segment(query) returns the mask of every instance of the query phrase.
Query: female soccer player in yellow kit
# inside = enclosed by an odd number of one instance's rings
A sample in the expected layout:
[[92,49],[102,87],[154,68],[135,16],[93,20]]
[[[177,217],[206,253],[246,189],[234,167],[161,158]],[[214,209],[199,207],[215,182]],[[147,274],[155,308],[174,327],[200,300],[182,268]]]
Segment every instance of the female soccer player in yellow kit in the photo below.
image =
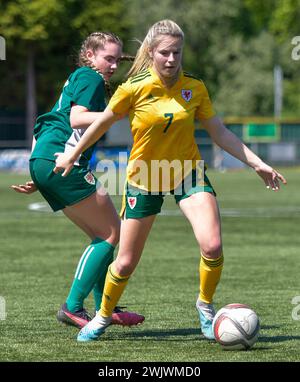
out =
[[[202,81],[196,79],[183,71],[181,66],[184,35],[179,26],[170,20],[163,20],[153,25],[149,30],[139,50],[129,74],[129,79],[117,89],[102,116],[89,127],[72,152],[57,154],[55,173],[64,170],[62,175],[66,177],[80,153],[101,137],[118,117],[123,114],[129,114],[133,139],[133,145],[127,169],[126,204],[124,202],[119,251],[117,257],[108,270],[100,312],[80,332],[77,341],[89,341],[98,339],[110,323],[112,312],[139,261],[147,238],[156,216],[160,211],[165,192],[171,190],[179,207],[190,222],[200,249],[201,257],[199,270],[200,276],[200,290],[196,305],[199,315],[202,333],[207,339],[213,339],[212,322],[214,316],[213,297],[220,278],[223,265],[221,230],[219,211],[214,191],[204,172],[198,171],[197,164],[201,157],[194,138],[194,120],[198,119],[211,136],[212,140],[222,148],[254,169],[263,180],[268,188],[279,190],[279,180],[286,183],[283,176],[266,164],[242,143],[236,136],[226,129],[214,112],[205,86]],[[164,169],[169,165],[168,182],[158,176],[159,172],[153,164],[164,163]]]

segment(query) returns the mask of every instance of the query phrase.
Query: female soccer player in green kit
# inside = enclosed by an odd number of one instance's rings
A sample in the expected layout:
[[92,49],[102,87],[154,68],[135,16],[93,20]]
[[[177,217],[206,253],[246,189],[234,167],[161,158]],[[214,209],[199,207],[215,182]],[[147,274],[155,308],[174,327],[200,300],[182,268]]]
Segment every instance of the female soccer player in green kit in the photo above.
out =
[[[105,99],[105,90],[108,86],[108,81],[117,68],[122,54],[122,41],[112,33],[95,32],[89,35],[82,45],[79,55],[79,68],[72,73],[64,85],[62,93],[51,111],[38,117],[34,130],[34,142],[30,160],[30,171],[32,180],[23,185],[11,186],[15,191],[28,194],[38,190],[49,204],[54,211],[60,210],[90,238],[91,242],[84,252],[78,264],[72,286],[66,301],[59,310],[57,316],[59,321],[81,328],[87,324],[91,319],[84,307],[84,300],[93,289],[95,304],[95,311],[99,310],[102,297],[104,283],[108,267],[113,260],[113,252],[119,240],[119,233],[120,223],[119,218],[109,196],[89,169],[89,161],[93,151],[93,147],[86,150],[77,158],[74,168],[68,178],[63,178],[59,175],[54,174],[55,160],[54,153],[61,151],[69,152],[84,133],[87,127],[101,115],[106,106]],[[114,310],[112,323],[129,326],[143,322],[144,316],[131,312],[123,311],[118,307]]]
[[[212,324],[215,313],[213,305],[213,297],[220,279],[223,265],[223,256],[220,218],[218,206],[214,191],[204,171],[197,172],[197,161],[202,159],[194,138],[195,122],[197,118],[216,144],[254,169],[267,186],[275,190],[279,189],[279,181],[286,183],[284,177],[260,159],[226,128],[215,114],[205,84],[182,70],[182,57],[184,34],[177,24],[169,20],[163,20],[153,25],[149,30],[139,50],[130,72],[127,82],[119,86],[101,117],[92,124],[74,148],[67,153],[57,153],[55,173],[62,171],[63,178],[69,173],[77,156],[103,135],[119,115],[129,114],[134,142],[129,160],[127,172],[126,205],[124,202],[119,251],[117,257],[108,269],[100,312],[80,332],[77,338],[79,342],[97,340],[110,324],[114,307],[117,303],[131,275],[139,262],[145,243],[157,214],[161,209],[165,192],[174,193],[177,204],[190,223],[199,247],[200,255],[199,276],[199,294],[196,304],[202,332],[207,339],[214,339]],[[178,167],[169,172],[169,184],[152,182],[157,178],[152,176],[153,164],[156,160],[177,163]],[[137,177],[144,164],[148,171],[144,177]],[[189,164],[189,176],[184,175],[185,163]]]

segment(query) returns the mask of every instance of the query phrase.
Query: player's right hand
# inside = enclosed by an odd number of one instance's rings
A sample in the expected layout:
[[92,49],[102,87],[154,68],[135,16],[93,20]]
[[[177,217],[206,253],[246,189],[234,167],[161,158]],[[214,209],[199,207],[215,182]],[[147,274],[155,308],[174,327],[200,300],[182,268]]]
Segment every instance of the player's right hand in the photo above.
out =
[[64,153],[55,153],[54,155],[56,158],[56,164],[53,170],[53,172],[57,174],[61,172],[63,177],[67,176],[73,167],[74,165],[74,161],[70,159],[70,157],[68,154]]

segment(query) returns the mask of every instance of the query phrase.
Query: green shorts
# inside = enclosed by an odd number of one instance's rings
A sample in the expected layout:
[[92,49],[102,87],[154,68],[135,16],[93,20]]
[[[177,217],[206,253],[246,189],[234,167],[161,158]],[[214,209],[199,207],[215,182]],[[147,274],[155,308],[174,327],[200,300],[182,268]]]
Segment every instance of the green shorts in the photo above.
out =
[[86,198],[96,192],[98,182],[94,175],[85,167],[74,166],[68,176],[62,178],[61,173],[57,174],[53,172],[55,165],[55,161],[45,159],[37,158],[30,160],[29,166],[32,179],[35,184],[42,195],[54,211],[57,211],[74,204]]
[[[142,190],[127,184],[123,197],[122,208],[120,214],[121,217],[126,219],[130,218],[134,219],[141,218],[160,213],[166,193],[161,192],[156,194]],[[175,190],[170,191],[170,194],[174,195],[175,200],[177,204],[182,200],[198,192],[207,192],[217,196],[206,174],[204,174],[204,181],[197,179],[197,174],[195,170],[193,170],[192,175],[189,180],[185,179]]]

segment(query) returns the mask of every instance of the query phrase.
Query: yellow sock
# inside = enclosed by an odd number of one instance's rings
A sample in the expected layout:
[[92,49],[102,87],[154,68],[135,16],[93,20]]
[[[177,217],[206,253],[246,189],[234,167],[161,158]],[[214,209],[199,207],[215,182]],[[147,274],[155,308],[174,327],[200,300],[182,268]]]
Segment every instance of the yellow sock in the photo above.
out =
[[216,259],[211,259],[205,258],[202,254],[199,267],[200,283],[200,290],[199,299],[206,303],[212,303],[213,297],[218,283],[220,279],[223,266],[224,259],[222,253],[221,256]]
[[112,271],[112,265],[110,265],[107,272],[104,288],[101,306],[100,315],[104,317],[110,317],[126,286],[128,282],[130,276],[121,276],[117,274],[113,269]]

